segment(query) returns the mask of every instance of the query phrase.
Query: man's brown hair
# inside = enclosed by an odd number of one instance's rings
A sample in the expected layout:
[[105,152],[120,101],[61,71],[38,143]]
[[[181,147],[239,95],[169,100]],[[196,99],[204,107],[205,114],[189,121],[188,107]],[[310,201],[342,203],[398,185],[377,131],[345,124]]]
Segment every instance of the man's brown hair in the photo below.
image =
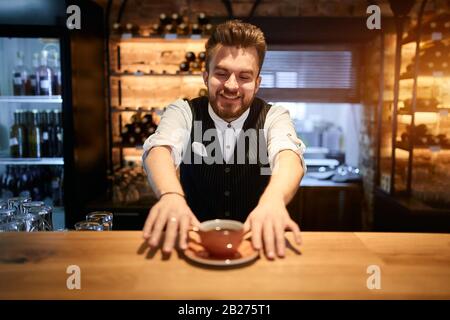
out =
[[209,73],[209,65],[213,52],[217,45],[219,45],[246,48],[255,47],[259,60],[259,66],[258,75],[261,70],[267,48],[263,32],[257,27],[251,24],[243,22],[239,20],[230,20],[216,26],[205,46],[206,50],[206,69]]

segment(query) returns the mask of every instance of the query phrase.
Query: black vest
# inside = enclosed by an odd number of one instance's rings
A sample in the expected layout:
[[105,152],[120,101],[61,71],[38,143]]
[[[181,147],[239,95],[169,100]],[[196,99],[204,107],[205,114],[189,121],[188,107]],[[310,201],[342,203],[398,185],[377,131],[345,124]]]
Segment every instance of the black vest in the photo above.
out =
[[[223,158],[214,123],[208,112],[208,97],[199,97],[188,102],[191,108],[193,121],[190,139],[180,167],[180,178],[183,189],[186,195],[188,205],[200,221],[215,219],[229,219],[245,221],[248,215],[256,206],[270,179],[270,166],[268,162],[267,143],[264,138],[263,131],[266,116],[270,106],[259,98],[255,98],[250,108],[249,114],[244,123],[243,128],[236,143],[232,158],[227,164]],[[197,146],[205,146],[203,155],[192,143],[196,142]],[[201,122],[201,131],[198,127]]]

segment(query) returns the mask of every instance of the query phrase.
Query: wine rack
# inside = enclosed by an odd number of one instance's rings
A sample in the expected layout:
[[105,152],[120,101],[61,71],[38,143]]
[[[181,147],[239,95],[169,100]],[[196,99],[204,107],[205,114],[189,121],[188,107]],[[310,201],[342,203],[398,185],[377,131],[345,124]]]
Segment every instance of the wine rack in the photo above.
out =
[[385,99],[379,121],[386,130],[380,133],[380,155],[389,153],[388,157],[380,158],[380,177],[379,186],[381,190],[390,195],[416,199],[433,208],[450,208],[450,49],[450,15],[447,10],[440,10],[430,7],[431,1],[424,0],[419,3],[417,18],[408,25],[407,20],[397,21],[397,41],[395,47],[394,76],[392,95]]
[[[161,14],[159,24],[152,26],[151,31],[129,24],[122,26],[115,24],[109,39],[109,47],[110,121],[110,175],[112,198],[119,202],[123,199],[128,205],[131,200],[134,204],[145,202],[151,192],[148,183],[141,183],[139,193],[147,196],[126,198],[117,191],[117,181],[122,181],[121,176],[130,170],[142,180],[148,181],[142,169],[143,142],[155,131],[166,106],[180,98],[192,98],[205,94],[206,90],[203,82],[202,73],[205,68],[205,49],[206,37],[211,28],[203,19],[201,24],[186,24],[184,20],[179,21],[173,17],[165,17]],[[174,23],[167,23],[171,18]],[[172,24],[175,28],[167,28]]]

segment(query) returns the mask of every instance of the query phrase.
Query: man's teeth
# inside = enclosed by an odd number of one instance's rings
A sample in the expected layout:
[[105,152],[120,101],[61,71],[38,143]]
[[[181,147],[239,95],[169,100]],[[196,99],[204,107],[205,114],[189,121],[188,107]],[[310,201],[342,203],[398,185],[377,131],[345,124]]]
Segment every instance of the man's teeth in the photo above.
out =
[[230,96],[223,94],[221,95],[227,99],[237,99],[241,96]]

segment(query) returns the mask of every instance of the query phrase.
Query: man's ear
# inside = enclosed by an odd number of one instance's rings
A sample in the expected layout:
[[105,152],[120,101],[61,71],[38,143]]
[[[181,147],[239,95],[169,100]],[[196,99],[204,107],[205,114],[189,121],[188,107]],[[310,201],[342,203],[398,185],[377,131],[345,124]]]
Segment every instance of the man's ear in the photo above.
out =
[[255,89],[255,94],[258,92],[262,78],[260,77],[262,76],[258,76],[256,80]]
[[204,71],[203,74],[202,74],[205,86],[208,87],[208,72],[206,71]]

